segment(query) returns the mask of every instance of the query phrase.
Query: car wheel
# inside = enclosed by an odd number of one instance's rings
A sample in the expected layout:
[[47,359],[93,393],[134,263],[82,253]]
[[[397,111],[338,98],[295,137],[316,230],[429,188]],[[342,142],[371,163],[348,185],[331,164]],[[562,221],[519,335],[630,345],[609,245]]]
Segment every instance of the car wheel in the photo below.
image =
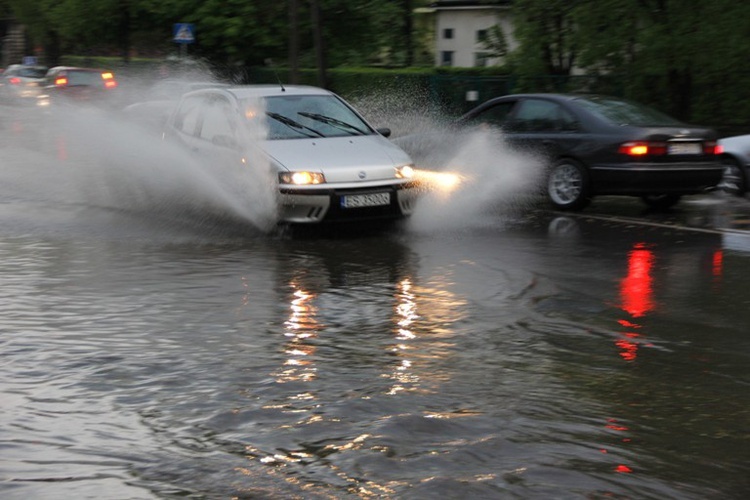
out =
[[659,195],[646,195],[641,197],[642,201],[651,208],[659,210],[664,210],[670,208],[678,203],[681,199],[681,195],[675,194],[663,194]]
[[745,175],[744,171],[740,164],[733,158],[726,157],[721,160],[723,167],[723,175],[722,180],[719,186],[724,192],[734,196],[744,196],[747,189]]
[[584,166],[574,160],[568,159],[564,159],[557,162],[551,169],[549,173],[547,185],[547,193],[550,201],[555,208],[562,210],[577,210],[585,208],[590,202],[590,192],[588,172]]

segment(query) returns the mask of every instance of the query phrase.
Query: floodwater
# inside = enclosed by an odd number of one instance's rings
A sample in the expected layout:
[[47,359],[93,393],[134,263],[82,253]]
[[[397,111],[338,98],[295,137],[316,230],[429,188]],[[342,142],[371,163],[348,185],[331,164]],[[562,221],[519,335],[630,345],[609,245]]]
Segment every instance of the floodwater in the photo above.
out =
[[[429,199],[410,221],[371,231],[301,233],[272,229],[273,204],[243,199],[234,173],[207,171],[176,152],[164,151],[144,137],[90,117],[51,122],[68,140],[45,137],[24,119],[0,121],[0,494],[3,499],[298,498],[567,498],[740,499],[750,494],[750,352],[749,237],[743,228],[715,227],[749,202],[713,197],[689,199],[667,216],[643,215],[634,200],[600,200],[579,216],[552,213],[525,199],[493,204],[454,199]],[[528,186],[518,173],[503,172],[500,193],[511,198],[512,187]],[[251,190],[258,179],[242,179]]]

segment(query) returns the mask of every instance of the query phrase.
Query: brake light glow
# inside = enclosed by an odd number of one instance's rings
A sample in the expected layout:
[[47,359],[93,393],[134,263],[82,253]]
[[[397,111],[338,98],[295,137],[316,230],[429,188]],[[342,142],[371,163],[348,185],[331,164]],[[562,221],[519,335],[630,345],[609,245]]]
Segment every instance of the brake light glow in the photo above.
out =
[[714,154],[719,155],[724,153],[724,149],[723,145],[717,144],[714,150]]
[[667,151],[666,143],[660,142],[630,142],[620,145],[618,152],[629,156],[660,155],[664,155]]
[[63,76],[61,77],[57,77],[54,81],[55,86],[66,86],[68,83],[68,81],[67,77]]
[[114,80],[114,75],[110,72],[104,72],[100,75],[104,81],[104,86],[109,89],[117,87],[117,83],[115,79]]
[[716,141],[706,141],[703,145],[703,150],[704,154],[709,155],[715,155],[723,153],[723,148],[719,145],[718,145]]
[[16,77],[12,77],[10,78],[9,79],[9,83],[13,85],[17,85],[21,83],[21,82],[20,78]]

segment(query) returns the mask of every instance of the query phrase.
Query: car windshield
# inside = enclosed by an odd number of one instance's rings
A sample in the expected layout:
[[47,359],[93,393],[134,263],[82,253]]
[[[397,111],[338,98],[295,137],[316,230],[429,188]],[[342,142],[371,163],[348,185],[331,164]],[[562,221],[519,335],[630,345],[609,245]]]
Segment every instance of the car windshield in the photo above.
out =
[[619,125],[648,126],[676,126],[683,125],[679,121],[654,109],[648,107],[634,102],[606,97],[587,97],[576,100],[580,105],[613,123]]
[[282,96],[265,97],[262,106],[257,106],[257,101],[247,100],[243,103],[246,110],[245,114],[249,119],[258,116],[257,109],[264,106],[265,120],[268,139],[273,140],[291,139],[315,137],[337,137],[373,134],[372,129],[350,108],[334,95],[288,95]]

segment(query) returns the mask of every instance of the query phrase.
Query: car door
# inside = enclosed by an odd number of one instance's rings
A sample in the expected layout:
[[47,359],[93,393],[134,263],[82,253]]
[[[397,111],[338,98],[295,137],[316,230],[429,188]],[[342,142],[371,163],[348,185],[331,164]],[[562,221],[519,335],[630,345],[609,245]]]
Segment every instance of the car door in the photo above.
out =
[[193,144],[193,150],[199,154],[211,165],[231,165],[241,163],[243,158],[243,146],[239,132],[239,119],[234,107],[227,97],[219,94],[207,94],[201,101],[199,108],[199,116],[196,124],[195,137]]
[[504,129],[511,144],[518,148],[535,153],[541,154],[551,159],[567,156],[577,158],[579,148],[582,142],[584,133],[580,124],[573,113],[565,108],[561,103],[551,100],[539,98],[526,98],[519,101],[513,110],[512,115],[506,121]]

